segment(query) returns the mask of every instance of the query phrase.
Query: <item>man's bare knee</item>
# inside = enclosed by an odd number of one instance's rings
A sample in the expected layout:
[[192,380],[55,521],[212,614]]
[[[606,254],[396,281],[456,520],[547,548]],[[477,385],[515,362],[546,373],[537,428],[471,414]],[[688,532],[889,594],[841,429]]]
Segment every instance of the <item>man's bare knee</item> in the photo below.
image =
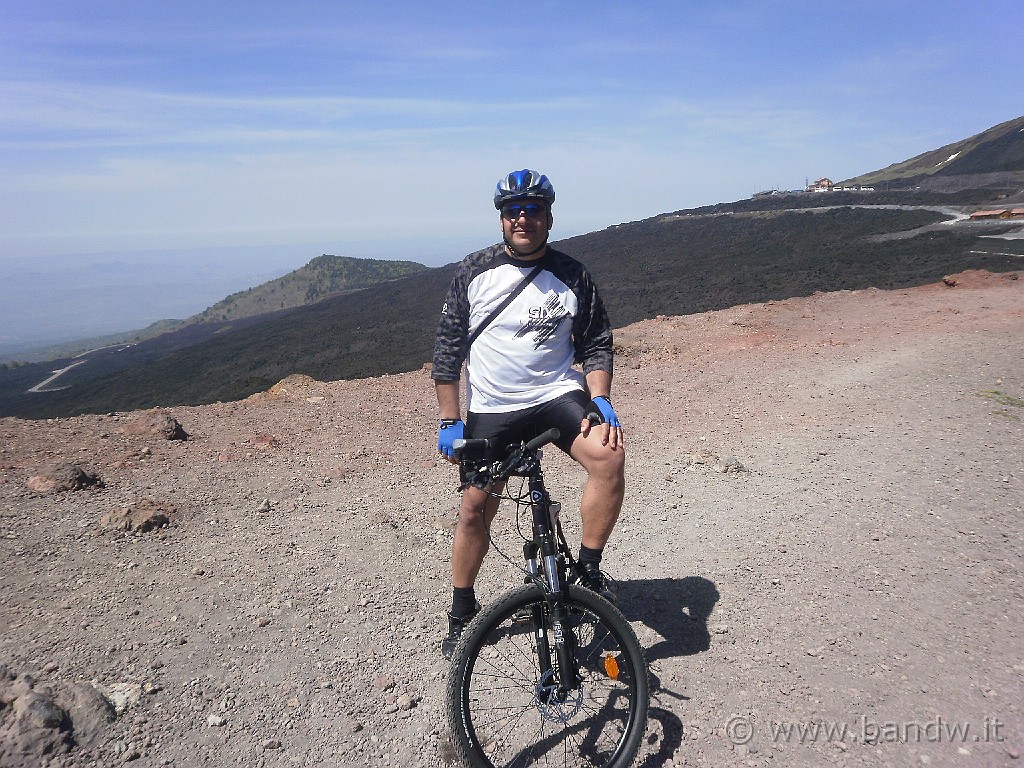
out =
[[463,495],[458,516],[457,525],[471,532],[486,532],[498,506],[498,501],[485,491],[477,488],[467,488]]
[[625,452],[621,449],[602,451],[598,459],[598,464],[601,472],[610,477],[624,477],[625,457]]
[[477,537],[486,537],[487,528],[484,516],[479,510],[475,511],[471,511],[461,510],[456,523],[456,531],[467,535]]
[[584,438],[580,438],[573,446],[572,457],[587,471],[588,476],[608,482],[624,482],[625,453],[622,448],[611,449],[607,446],[588,442]]

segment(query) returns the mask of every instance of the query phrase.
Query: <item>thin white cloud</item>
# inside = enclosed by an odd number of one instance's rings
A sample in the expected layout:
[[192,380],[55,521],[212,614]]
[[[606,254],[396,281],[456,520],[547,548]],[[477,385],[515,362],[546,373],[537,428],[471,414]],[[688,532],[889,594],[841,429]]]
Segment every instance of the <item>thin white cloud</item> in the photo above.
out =
[[[227,139],[235,139],[246,133],[271,139],[297,135],[306,139],[329,135],[321,126],[353,124],[358,131],[360,121],[373,121],[385,131],[408,120],[408,130],[462,125],[476,121],[506,120],[510,105],[506,102],[423,98],[311,96],[252,96],[181,93],[114,87],[85,87],[63,83],[23,82],[0,82],[0,105],[4,105],[0,123],[0,135],[8,145],[24,140],[30,146],[39,140],[38,134],[14,137],[15,131],[34,131],[78,137],[105,131],[115,145],[127,137],[153,136],[152,143],[162,143],[172,134],[183,142],[213,140],[227,129]],[[524,101],[513,104],[515,109],[530,113],[571,110],[584,101],[560,99],[549,101]],[[210,130],[194,130],[198,124]],[[44,142],[52,147],[52,138]]]
[[249,96],[184,93],[104,86],[84,86],[73,83],[0,81],[0,103],[4,104],[5,113],[0,124],[71,127],[83,118],[87,120],[85,128],[109,128],[126,116],[136,116],[140,123],[152,123],[156,118],[144,119],[155,112],[161,117],[181,113],[184,120],[198,113],[213,117],[240,115],[286,116],[293,119],[324,118],[343,118],[358,114],[404,113],[409,114],[443,114],[456,106],[465,109],[465,103],[434,99],[318,96]]
[[[153,135],[152,143],[160,143],[180,134],[168,132],[168,126],[190,130],[182,136],[184,141],[215,141],[220,137],[233,140],[246,136],[287,139],[324,137],[337,134],[315,126],[351,123],[361,120],[384,119],[371,133],[386,135],[405,119],[415,123],[402,131],[430,133],[439,130],[456,130],[495,123],[519,129],[518,123],[509,121],[509,114],[543,115],[546,123],[557,123],[563,131],[573,116],[614,112],[614,105],[586,97],[515,101],[480,101],[445,99],[344,97],[328,96],[278,97],[220,96],[205,94],[172,93],[120,88],[83,88],[64,84],[0,83],[0,101],[6,109],[0,127],[8,132],[27,129],[85,135],[106,130],[118,134],[110,143],[119,145],[125,135],[136,133]],[[797,111],[745,109],[740,103],[724,106],[670,98],[652,101],[636,113],[652,121],[679,121],[714,129],[729,127],[749,129],[765,122],[762,116],[781,117],[802,115]],[[576,126],[581,134],[599,136],[619,131],[619,124],[598,123]],[[51,148],[57,142],[24,136],[26,147],[35,141]],[[96,145],[100,142],[82,141],[81,145]]]

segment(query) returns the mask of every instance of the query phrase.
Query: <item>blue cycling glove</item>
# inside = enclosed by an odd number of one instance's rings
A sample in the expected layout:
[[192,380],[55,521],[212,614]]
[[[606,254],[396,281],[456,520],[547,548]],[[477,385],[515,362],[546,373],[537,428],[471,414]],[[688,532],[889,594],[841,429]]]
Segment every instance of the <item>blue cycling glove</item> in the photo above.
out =
[[597,396],[591,400],[586,409],[585,417],[593,424],[602,424],[607,423],[614,428],[619,428],[621,425],[609,399],[604,396]]
[[450,458],[454,458],[453,444],[454,440],[464,438],[465,425],[461,419],[442,419],[440,423],[438,434],[438,443],[437,448],[439,452]]

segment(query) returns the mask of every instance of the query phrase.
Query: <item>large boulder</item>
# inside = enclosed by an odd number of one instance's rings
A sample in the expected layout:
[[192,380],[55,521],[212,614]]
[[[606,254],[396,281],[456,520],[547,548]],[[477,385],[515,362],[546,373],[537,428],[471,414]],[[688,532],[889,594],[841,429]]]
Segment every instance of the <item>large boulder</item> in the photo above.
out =
[[46,763],[55,755],[66,753],[74,743],[72,735],[72,722],[68,713],[45,688],[37,688],[33,677],[26,674],[14,676],[6,669],[0,669],[0,768],[35,768]]
[[[7,667],[0,667],[0,768],[37,768],[48,763],[55,756],[67,753],[77,746],[92,746],[103,742],[110,725],[117,717],[117,703],[104,691],[91,684],[83,682],[53,687],[40,684],[33,675],[25,673],[15,676]],[[112,688],[140,689],[139,685],[123,684]],[[137,703],[138,695],[130,698]]]
[[136,415],[123,427],[123,431],[126,435],[157,438],[169,440],[187,440],[189,436],[178,421],[169,414],[155,411],[146,411]]
[[100,691],[93,685],[86,683],[76,683],[60,695],[58,700],[68,713],[72,721],[74,741],[78,744],[89,746],[99,742],[110,724],[116,719],[117,713],[114,704]]
[[175,507],[169,503],[140,498],[127,507],[114,510],[103,515],[99,521],[101,527],[110,530],[145,532],[151,531],[169,524],[171,517],[177,511]]
[[38,474],[29,477],[25,485],[32,491],[43,494],[49,494],[80,490],[92,486],[98,486],[102,487],[103,483],[97,475],[84,469],[77,464],[66,462],[57,462],[45,468]]

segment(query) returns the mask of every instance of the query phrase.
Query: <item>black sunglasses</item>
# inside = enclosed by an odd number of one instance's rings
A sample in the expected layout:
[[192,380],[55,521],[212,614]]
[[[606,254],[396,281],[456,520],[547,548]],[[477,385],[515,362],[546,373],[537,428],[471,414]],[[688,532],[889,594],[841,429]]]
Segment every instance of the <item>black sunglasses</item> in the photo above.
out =
[[515,204],[503,206],[501,213],[503,217],[511,221],[515,221],[523,215],[531,219],[536,219],[548,210],[544,204],[528,203],[523,205]]

